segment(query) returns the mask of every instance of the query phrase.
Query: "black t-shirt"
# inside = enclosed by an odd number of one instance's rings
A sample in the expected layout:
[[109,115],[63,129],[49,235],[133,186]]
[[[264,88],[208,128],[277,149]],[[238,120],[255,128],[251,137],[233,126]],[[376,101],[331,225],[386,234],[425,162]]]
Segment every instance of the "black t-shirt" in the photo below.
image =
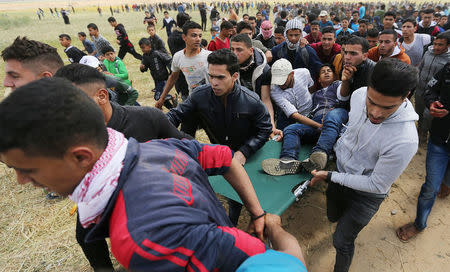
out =
[[134,137],[139,142],[145,142],[154,139],[176,138],[179,139],[185,138],[192,139],[192,137],[180,131],[172,125],[162,111],[155,108],[148,107],[126,106],[122,106],[115,103],[111,103],[113,110],[111,118],[107,124],[107,126],[124,134],[126,138]]
[[120,46],[132,46],[130,41],[129,41],[127,33],[123,25],[124,24],[118,24],[114,29],[117,36],[117,40],[121,41],[120,42]]

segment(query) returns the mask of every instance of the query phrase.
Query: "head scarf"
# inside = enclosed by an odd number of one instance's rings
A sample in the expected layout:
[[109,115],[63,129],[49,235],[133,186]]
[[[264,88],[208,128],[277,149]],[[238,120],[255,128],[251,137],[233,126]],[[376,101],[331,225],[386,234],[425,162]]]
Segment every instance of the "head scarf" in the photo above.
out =
[[298,48],[300,43],[300,38],[299,41],[295,44],[291,43],[288,38],[287,35],[287,33],[289,30],[296,29],[302,30],[303,26],[300,20],[294,19],[287,22],[284,34],[285,40],[289,50],[294,50]]
[[[261,25],[261,32],[264,39],[268,39],[272,36],[273,32],[272,29],[273,27],[270,21],[266,20],[267,21],[263,21]],[[268,29],[266,28],[270,28],[270,30],[265,30],[263,29]]]

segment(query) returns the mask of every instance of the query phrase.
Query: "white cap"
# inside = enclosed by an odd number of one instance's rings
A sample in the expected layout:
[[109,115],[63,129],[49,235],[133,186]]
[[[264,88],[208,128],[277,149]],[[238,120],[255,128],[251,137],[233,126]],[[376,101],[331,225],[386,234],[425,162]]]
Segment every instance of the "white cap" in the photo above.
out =
[[319,15],[319,17],[326,16],[328,16],[328,12],[326,10],[322,10]]
[[278,60],[272,65],[271,72],[272,75],[271,84],[278,85],[283,85],[286,83],[288,76],[292,71],[293,70],[292,65],[287,59],[282,58]]
[[97,68],[100,64],[99,60],[96,57],[92,56],[83,56],[79,62],[81,64],[89,66],[95,68]]

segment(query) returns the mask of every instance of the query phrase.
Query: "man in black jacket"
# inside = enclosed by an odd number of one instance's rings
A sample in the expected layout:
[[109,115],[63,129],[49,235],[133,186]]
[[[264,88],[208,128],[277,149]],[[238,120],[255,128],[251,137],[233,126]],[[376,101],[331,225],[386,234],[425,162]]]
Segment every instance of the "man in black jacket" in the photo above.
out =
[[[61,68],[56,72],[55,77],[62,77],[67,79],[78,87],[96,102],[102,111],[104,116],[107,127],[114,129],[124,134],[126,138],[134,137],[138,142],[146,142],[153,139],[176,138],[180,139],[185,138],[191,139],[190,136],[179,131],[171,124],[160,110],[149,107],[122,106],[109,101],[109,97],[104,76],[95,69],[86,65],[78,64],[71,64]],[[109,255],[108,247],[105,240],[101,240],[90,243],[85,243],[85,238],[87,234],[92,228],[83,228],[77,217],[76,238],[91,266],[96,270],[112,271],[113,267]]]
[[114,30],[117,36],[117,43],[118,43],[120,47],[118,55],[119,59],[123,59],[127,53],[129,53],[133,55],[136,59],[141,60],[142,56],[138,53],[136,51],[128,36],[124,27],[123,24],[119,24],[114,17],[110,17],[109,16],[108,21],[113,28],[114,26]]
[[426,174],[425,183],[422,185],[418,200],[416,217],[415,221],[400,227],[397,231],[398,238],[403,241],[407,241],[422,231],[427,227],[427,220],[443,182],[445,175],[448,170],[450,163],[450,117],[449,113],[450,109],[450,61],[431,79],[425,92],[425,101],[430,111],[430,114],[434,117],[432,123],[430,131],[430,137],[428,142],[426,164]]
[[[272,126],[269,113],[257,94],[237,84],[239,65],[236,55],[228,49],[220,49],[208,55],[208,71],[210,83],[197,87],[187,99],[176,108],[170,110],[167,115],[172,124],[177,126],[189,117],[198,116],[195,121],[204,128],[211,142],[228,146],[235,152],[234,156],[243,166],[249,157],[265,144],[272,132]],[[237,210],[230,211],[230,219],[236,226],[239,216]]]

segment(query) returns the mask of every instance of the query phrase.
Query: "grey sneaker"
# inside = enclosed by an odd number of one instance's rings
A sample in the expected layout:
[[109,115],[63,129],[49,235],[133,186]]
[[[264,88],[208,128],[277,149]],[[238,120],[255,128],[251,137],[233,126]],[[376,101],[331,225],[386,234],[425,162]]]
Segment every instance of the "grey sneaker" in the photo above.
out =
[[315,151],[310,155],[309,159],[306,160],[302,162],[302,167],[309,172],[313,170],[319,170],[317,171],[323,170],[326,166],[328,158],[326,153],[321,151]]
[[264,172],[270,175],[276,176],[280,176],[290,174],[294,174],[298,173],[302,170],[301,163],[300,161],[292,159],[277,159],[271,158],[273,159],[267,159],[263,161],[262,161],[261,165]]

